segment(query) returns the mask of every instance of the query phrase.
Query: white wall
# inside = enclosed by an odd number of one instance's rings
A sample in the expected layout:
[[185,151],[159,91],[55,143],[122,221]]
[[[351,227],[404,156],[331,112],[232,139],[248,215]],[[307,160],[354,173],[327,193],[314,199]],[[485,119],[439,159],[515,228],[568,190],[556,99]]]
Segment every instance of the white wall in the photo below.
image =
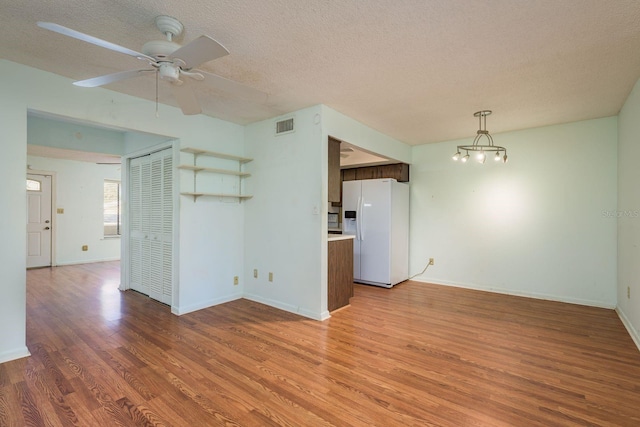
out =
[[[255,197],[245,202],[245,297],[312,318],[319,319],[327,317],[326,306],[326,295],[322,294],[322,274],[320,266],[322,247],[327,245],[322,229],[326,234],[326,170],[327,144],[322,138],[320,105],[295,112],[295,132],[274,137],[275,118],[246,126],[246,138],[247,156],[256,159],[247,165],[247,169],[252,175],[247,181],[247,192]],[[268,272],[274,272],[274,282],[268,282]],[[258,269],[258,279],[253,278],[253,269]]]
[[66,149],[117,155],[122,155],[124,151],[125,132],[103,129],[89,126],[30,115],[27,120],[28,124],[28,144],[32,144],[51,147]]
[[[55,172],[56,181],[55,198],[52,202],[54,214],[53,218],[56,236],[55,254],[54,265],[60,265],[115,260],[120,260],[120,238],[104,238],[103,213],[103,184],[105,179],[114,180],[121,180],[120,165],[100,165],[93,163],[40,157],[36,156],[27,156],[27,163],[35,170],[51,172]],[[55,214],[57,208],[64,208],[64,214]],[[82,245],[88,245],[88,251],[82,251]]]
[[26,102],[22,97],[12,98],[16,88],[15,82],[1,71],[2,64],[0,60],[0,126],[2,130],[2,153],[0,160],[3,181],[0,187],[0,200],[2,204],[2,221],[0,221],[0,234],[3,238],[0,242],[0,275],[2,282],[0,289],[0,349],[0,363],[29,355],[25,342],[26,325],[25,321],[26,311],[26,239],[25,234],[26,200],[25,184],[27,121]]
[[[84,121],[170,137],[179,139],[182,146],[195,146],[244,156],[244,127],[204,116],[185,116],[176,108],[160,105],[160,117],[156,119],[154,103],[100,88],[87,89],[73,86],[71,80],[0,59],[0,119],[3,131],[3,155],[0,160],[4,180],[0,190],[0,200],[6,204],[5,215],[0,223],[3,239],[0,243],[0,275],[4,278],[0,299],[0,324],[13,326],[0,328],[0,361],[26,355],[25,338],[25,260],[26,246],[24,232],[26,194],[24,188],[27,135],[27,109]],[[206,265],[212,270],[229,268],[224,261],[211,256],[211,252],[222,251],[221,240],[224,244],[224,250],[239,254],[243,251],[243,237],[236,234],[237,230],[242,228],[243,217],[229,215],[224,223],[211,223],[200,203],[181,197],[179,211],[179,234],[197,233],[196,227],[206,223],[212,228],[209,233],[220,238],[197,242],[195,246],[180,239],[178,245],[179,293],[172,309],[182,313],[184,307],[193,307],[201,302],[200,296],[210,291],[218,285],[207,278],[194,278],[191,273]],[[180,256],[183,249],[189,256]]]
[[[618,125],[618,204],[617,208],[618,218],[618,278],[617,289],[618,311],[639,348],[640,348],[640,191],[639,187],[640,179],[640,168],[637,163],[640,158],[640,79],[636,84],[619,114]],[[630,291],[630,299],[627,295],[627,287]]]
[[[410,161],[410,147],[376,131],[325,106],[320,105],[294,112],[296,132],[274,136],[275,121],[292,116],[287,115],[246,126],[247,156],[255,158],[246,168],[253,175],[247,179],[247,192],[255,197],[245,202],[245,280],[244,297],[316,319],[326,319],[329,315],[327,308],[327,138],[331,135],[367,149],[406,162]],[[268,282],[268,272],[274,272],[274,282]],[[253,269],[258,269],[258,278],[253,278]]]
[[137,152],[174,139],[166,136],[149,134],[137,132],[124,132],[123,151],[119,154],[125,154]]
[[329,135],[364,149],[398,161],[399,162],[410,163],[412,154],[411,146],[394,139],[371,128],[351,118],[328,107],[323,105],[322,110],[323,131]]
[[612,117],[494,135],[495,144],[508,148],[509,160],[508,164],[496,163],[490,158],[483,166],[473,161],[464,165],[451,159],[458,144],[470,144],[473,138],[414,147],[411,174],[411,213],[410,274],[420,273],[430,257],[435,258],[435,264],[416,280],[613,308],[616,304],[616,219],[606,214],[616,210],[617,118]]

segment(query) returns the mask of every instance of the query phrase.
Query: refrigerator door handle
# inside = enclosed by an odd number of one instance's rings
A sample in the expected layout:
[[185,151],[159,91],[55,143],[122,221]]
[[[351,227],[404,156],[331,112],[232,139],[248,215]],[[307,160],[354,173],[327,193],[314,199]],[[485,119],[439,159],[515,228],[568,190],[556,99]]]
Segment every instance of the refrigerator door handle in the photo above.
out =
[[360,209],[361,201],[361,197],[359,196],[357,201],[356,208],[356,217],[355,221],[356,229],[356,240],[360,240],[360,229],[361,213]]
[[361,196],[359,200],[359,212],[358,216],[359,216],[358,220],[359,226],[359,235],[360,235],[359,239],[364,242],[364,220],[363,213],[364,201],[364,197]]

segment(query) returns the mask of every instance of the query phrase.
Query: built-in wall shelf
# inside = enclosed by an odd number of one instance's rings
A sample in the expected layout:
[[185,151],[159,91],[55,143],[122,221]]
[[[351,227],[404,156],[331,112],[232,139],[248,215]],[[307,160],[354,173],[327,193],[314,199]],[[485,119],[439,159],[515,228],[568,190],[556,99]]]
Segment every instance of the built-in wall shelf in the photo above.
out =
[[251,175],[246,172],[229,170],[216,168],[211,168],[199,166],[191,165],[179,165],[178,168],[180,169],[191,170],[195,172],[204,172],[222,174],[233,175],[243,177],[248,177]]
[[181,151],[184,152],[194,154],[196,157],[200,155],[219,158],[224,159],[237,161],[242,164],[245,163],[250,162],[254,159],[236,156],[227,154],[210,151],[201,149],[191,148],[182,148]]
[[[181,192],[181,195],[192,196],[195,202],[197,198],[202,196],[224,198],[235,198],[239,201],[250,199],[251,195],[242,194],[242,179],[250,176],[250,174],[242,170],[242,165],[252,161],[253,159],[195,148],[186,147],[181,149],[181,152],[193,154],[193,165],[182,164],[177,167],[180,169],[193,171],[193,191],[187,192]],[[205,173],[214,174],[229,175],[238,177],[238,186],[241,191],[237,194],[204,192],[198,190],[197,176],[200,172]],[[198,165],[198,156],[211,157],[236,162],[238,170],[207,167]]]
[[210,193],[200,192],[181,192],[181,195],[192,196],[195,198],[202,196],[228,198],[249,199],[254,197],[250,195],[234,194]]

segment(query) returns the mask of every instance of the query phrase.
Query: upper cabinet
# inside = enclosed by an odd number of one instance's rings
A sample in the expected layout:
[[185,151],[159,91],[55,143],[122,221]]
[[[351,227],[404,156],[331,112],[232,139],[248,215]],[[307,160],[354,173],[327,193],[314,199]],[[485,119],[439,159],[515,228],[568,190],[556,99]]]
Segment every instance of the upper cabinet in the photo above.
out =
[[329,137],[328,142],[328,202],[340,202],[341,196],[341,184],[340,161],[340,141],[333,138]]
[[342,181],[360,180],[384,178],[391,178],[395,179],[399,182],[409,182],[409,165],[404,163],[398,163],[394,164],[382,165],[345,169],[342,172]]

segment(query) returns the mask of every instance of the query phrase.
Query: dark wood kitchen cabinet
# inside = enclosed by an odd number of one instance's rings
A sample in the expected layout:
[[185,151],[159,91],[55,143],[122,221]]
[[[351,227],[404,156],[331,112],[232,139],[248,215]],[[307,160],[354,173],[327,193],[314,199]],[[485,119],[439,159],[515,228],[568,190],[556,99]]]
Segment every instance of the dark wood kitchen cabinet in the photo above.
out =
[[340,199],[336,201],[329,199],[333,206],[341,206],[341,198],[342,182],[347,181],[386,178],[391,178],[395,179],[399,182],[409,182],[410,177],[409,172],[410,169],[409,164],[401,163],[395,164],[383,165],[343,169],[340,172]]
[[341,183],[340,160],[340,141],[333,138],[329,137],[328,142],[328,202],[341,202]]
[[328,298],[327,302],[329,311],[333,311],[339,308],[349,305],[350,299],[353,295],[353,238],[348,239],[334,240],[328,240]]
[[343,181],[349,181],[356,180],[356,174],[357,168],[353,168],[351,169],[345,169],[341,170],[342,180]]
[[391,178],[395,179],[399,182],[409,182],[409,165],[404,163],[373,166],[345,169],[342,171],[343,181],[360,180],[386,178]]

